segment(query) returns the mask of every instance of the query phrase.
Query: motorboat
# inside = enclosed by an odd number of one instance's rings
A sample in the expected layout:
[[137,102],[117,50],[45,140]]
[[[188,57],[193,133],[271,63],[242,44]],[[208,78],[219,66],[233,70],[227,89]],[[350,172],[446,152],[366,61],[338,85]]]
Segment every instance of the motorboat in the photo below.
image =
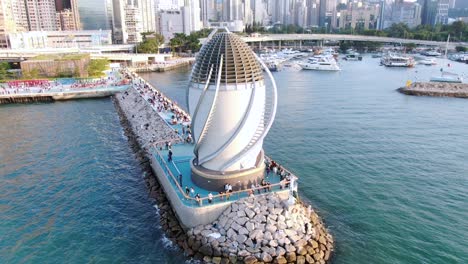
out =
[[387,54],[381,58],[381,64],[387,67],[413,67],[414,65],[414,59],[411,57],[401,55],[391,54]]
[[422,55],[429,56],[439,56],[443,55],[441,53],[434,50],[430,50],[422,52]]
[[441,68],[441,75],[439,76],[435,76],[430,79],[431,82],[437,82],[454,83],[462,83],[463,81],[462,77],[457,74],[444,71]]
[[381,58],[382,57],[382,53],[375,53],[370,56],[373,58]]
[[344,58],[342,58],[348,61],[362,61],[362,57],[359,53],[355,52],[351,52],[353,53],[346,54]]
[[419,59],[418,64],[420,64],[429,66],[433,65],[436,65],[437,63],[435,59],[431,58],[428,58],[420,60]]
[[332,55],[317,55],[319,56],[310,57],[306,62],[298,63],[301,68],[305,70],[329,71],[339,71],[341,70],[336,61],[333,57]]

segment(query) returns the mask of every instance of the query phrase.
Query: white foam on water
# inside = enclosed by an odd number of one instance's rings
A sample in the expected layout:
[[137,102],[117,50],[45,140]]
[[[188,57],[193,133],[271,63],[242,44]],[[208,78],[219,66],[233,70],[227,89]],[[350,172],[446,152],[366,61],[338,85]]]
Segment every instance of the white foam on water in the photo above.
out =
[[164,233],[161,239],[160,239],[162,243],[164,248],[168,250],[177,250],[179,249],[177,245],[172,242],[169,238],[168,239]]

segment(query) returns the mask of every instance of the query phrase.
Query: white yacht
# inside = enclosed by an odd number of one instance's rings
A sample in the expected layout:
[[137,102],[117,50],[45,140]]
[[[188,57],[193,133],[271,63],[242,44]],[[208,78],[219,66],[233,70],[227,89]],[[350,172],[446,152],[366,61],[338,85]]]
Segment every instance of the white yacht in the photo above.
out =
[[462,83],[463,81],[462,77],[457,74],[448,72],[441,70],[441,76],[435,76],[430,79],[431,82],[438,82],[455,83]]
[[418,60],[418,64],[427,65],[427,66],[436,65],[437,63],[435,59],[431,58],[425,58],[427,59],[423,59],[419,61]]
[[443,55],[441,53],[434,50],[430,50],[423,52],[422,55],[429,56],[439,56]]
[[381,64],[387,67],[413,67],[414,65],[414,60],[412,57],[402,56],[404,55],[387,54],[381,58]]
[[307,70],[328,71],[339,71],[341,70],[333,56],[329,55],[319,55],[317,56],[311,57],[305,62],[299,63],[302,69]]

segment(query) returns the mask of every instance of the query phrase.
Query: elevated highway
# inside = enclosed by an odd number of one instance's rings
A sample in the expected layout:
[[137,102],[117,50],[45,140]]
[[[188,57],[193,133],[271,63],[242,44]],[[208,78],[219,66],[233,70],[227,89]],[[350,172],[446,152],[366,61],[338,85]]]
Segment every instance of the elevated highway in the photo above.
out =
[[[379,42],[386,43],[403,44],[414,43],[420,45],[430,46],[437,47],[446,47],[446,42],[423,40],[407,39],[401,38],[381,37],[375,36],[355,35],[333,34],[262,34],[258,36],[254,36],[242,37],[242,40],[248,43],[276,42],[310,41],[360,41]],[[453,49],[457,46],[468,46],[468,43],[450,42],[448,48]]]

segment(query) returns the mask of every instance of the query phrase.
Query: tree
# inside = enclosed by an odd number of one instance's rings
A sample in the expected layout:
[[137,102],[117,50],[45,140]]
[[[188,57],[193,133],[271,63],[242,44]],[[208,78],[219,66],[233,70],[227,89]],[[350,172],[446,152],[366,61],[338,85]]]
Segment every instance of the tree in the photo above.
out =
[[198,51],[201,47],[201,44],[199,40],[200,36],[200,33],[195,32],[188,35],[188,36],[182,33],[178,33],[174,34],[174,37],[170,40],[169,44],[173,52],[179,52],[186,51],[190,50],[190,51],[194,52]]
[[8,62],[1,62],[0,65],[0,80],[4,80],[10,78],[11,76],[11,74],[7,71],[11,68]]
[[89,77],[100,77],[105,76],[104,71],[108,69],[109,69],[109,61],[106,59],[96,59],[90,61],[87,69]]
[[144,32],[146,33],[141,33],[144,40],[140,43],[137,46],[137,51],[141,53],[159,53],[159,46],[161,46],[164,42],[164,36],[150,32]]
[[407,51],[411,51],[417,47],[418,46],[414,43],[408,43],[404,44],[404,46]]

